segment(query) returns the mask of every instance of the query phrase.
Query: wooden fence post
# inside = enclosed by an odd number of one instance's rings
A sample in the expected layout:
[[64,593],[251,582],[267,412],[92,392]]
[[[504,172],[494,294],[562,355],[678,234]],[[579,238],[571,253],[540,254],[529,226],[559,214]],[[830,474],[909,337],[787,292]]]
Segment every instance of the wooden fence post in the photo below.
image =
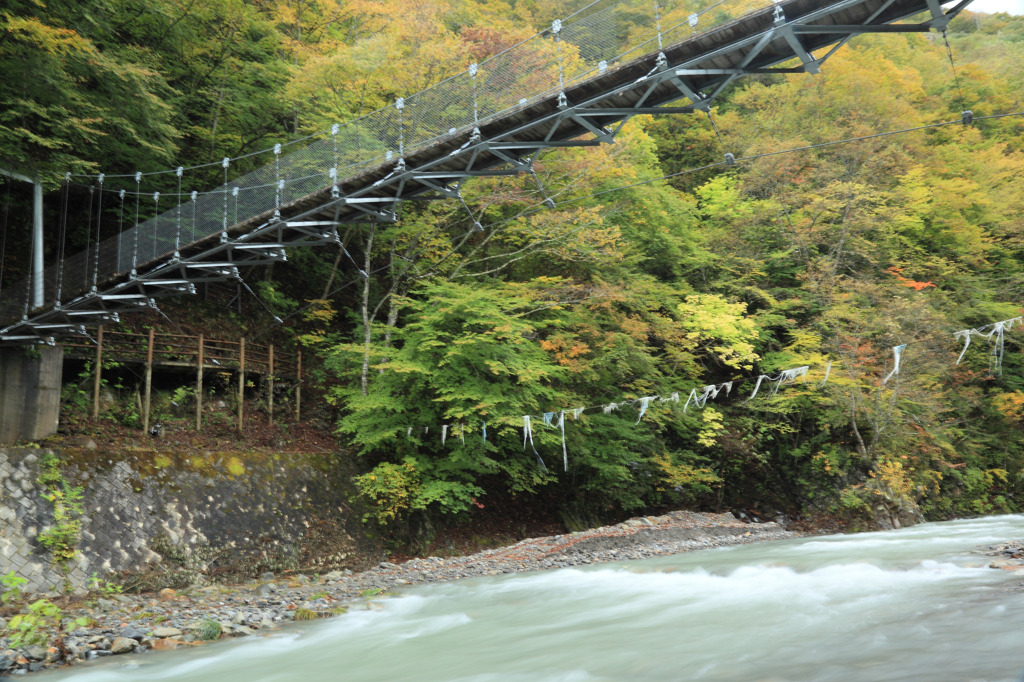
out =
[[268,352],[268,373],[269,382],[268,405],[269,423],[273,425],[274,415],[274,345],[269,343]]
[[198,339],[198,357],[195,394],[196,408],[195,420],[197,433],[201,431],[202,421],[203,399],[204,351],[204,336],[201,332]]
[[297,422],[301,420],[301,396],[302,374],[302,353],[300,348],[297,357],[297,376],[295,394],[295,419]]
[[102,357],[104,337],[104,328],[101,324],[98,328],[94,372],[93,399],[92,418],[98,418],[100,410],[101,376],[102,372]]
[[241,433],[243,429],[243,413],[244,399],[245,377],[245,337],[240,338],[238,385],[238,401],[237,424],[237,430]]
[[143,429],[144,433],[148,433],[150,416],[153,362],[154,348],[154,336],[155,330],[151,327],[148,334],[147,356],[145,374],[145,392],[143,410]]

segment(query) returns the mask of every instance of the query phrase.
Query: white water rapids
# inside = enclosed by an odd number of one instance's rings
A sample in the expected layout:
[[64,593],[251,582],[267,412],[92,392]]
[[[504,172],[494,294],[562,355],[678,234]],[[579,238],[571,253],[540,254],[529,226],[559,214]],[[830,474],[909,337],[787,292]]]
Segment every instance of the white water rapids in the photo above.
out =
[[1004,516],[924,525],[898,531],[801,539],[694,552],[648,560],[463,581],[415,588],[378,602],[378,608],[357,608],[343,616],[270,634],[188,650],[108,658],[63,672],[42,674],[39,679],[60,678],[60,682],[144,682],[154,680],[236,682],[268,681],[567,682],[654,680],[835,680],[1020,681],[1024,672],[1024,573],[986,568],[992,558],[975,550],[1003,541],[1024,538],[1024,516]]

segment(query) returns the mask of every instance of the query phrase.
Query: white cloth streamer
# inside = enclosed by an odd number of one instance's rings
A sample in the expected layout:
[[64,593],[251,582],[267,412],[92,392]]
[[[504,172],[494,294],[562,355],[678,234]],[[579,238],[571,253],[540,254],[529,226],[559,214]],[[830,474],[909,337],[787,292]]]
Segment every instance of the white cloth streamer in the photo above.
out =
[[649,396],[645,397],[640,397],[640,405],[638,418],[636,423],[638,424],[641,420],[648,408],[651,401],[653,400],[658,396]]
[[563,462],[564,470],[568,472],[567,450],[565,436],[565,411],[559,413],[559,418],[557,426],[561,432],[563,456]]
[[829,377],[832,365],[832,360],[827,364],[825,375],[822,381],[818,385],[819,388],[824,386],[827,382]]
[[892,376],[897,376],[899,375],[901,359],[903,351],[906,347],[906,343],[901,345],[892,347],[892,349],[894,356],[894,366],[892,370],[883,380],[881,385],[885,385]]

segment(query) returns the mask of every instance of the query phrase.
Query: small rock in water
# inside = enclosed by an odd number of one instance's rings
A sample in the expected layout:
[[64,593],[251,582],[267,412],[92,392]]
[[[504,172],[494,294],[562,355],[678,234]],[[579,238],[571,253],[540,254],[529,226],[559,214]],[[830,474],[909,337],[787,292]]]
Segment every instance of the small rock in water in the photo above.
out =
[[260,575],[260,580],[265,582],[269,581],[273,581],[275,578],[275,574],[272,572],[265,572]]

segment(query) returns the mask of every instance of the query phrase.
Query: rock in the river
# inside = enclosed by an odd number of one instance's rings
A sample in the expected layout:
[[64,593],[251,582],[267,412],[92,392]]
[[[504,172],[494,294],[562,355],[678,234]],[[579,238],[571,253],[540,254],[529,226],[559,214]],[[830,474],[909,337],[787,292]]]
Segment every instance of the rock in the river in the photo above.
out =
[[134,638],[126,637],[118,637],[113,640],[110,650],[112,654],[120,654],[132,652],[138,646],[138,642]]

